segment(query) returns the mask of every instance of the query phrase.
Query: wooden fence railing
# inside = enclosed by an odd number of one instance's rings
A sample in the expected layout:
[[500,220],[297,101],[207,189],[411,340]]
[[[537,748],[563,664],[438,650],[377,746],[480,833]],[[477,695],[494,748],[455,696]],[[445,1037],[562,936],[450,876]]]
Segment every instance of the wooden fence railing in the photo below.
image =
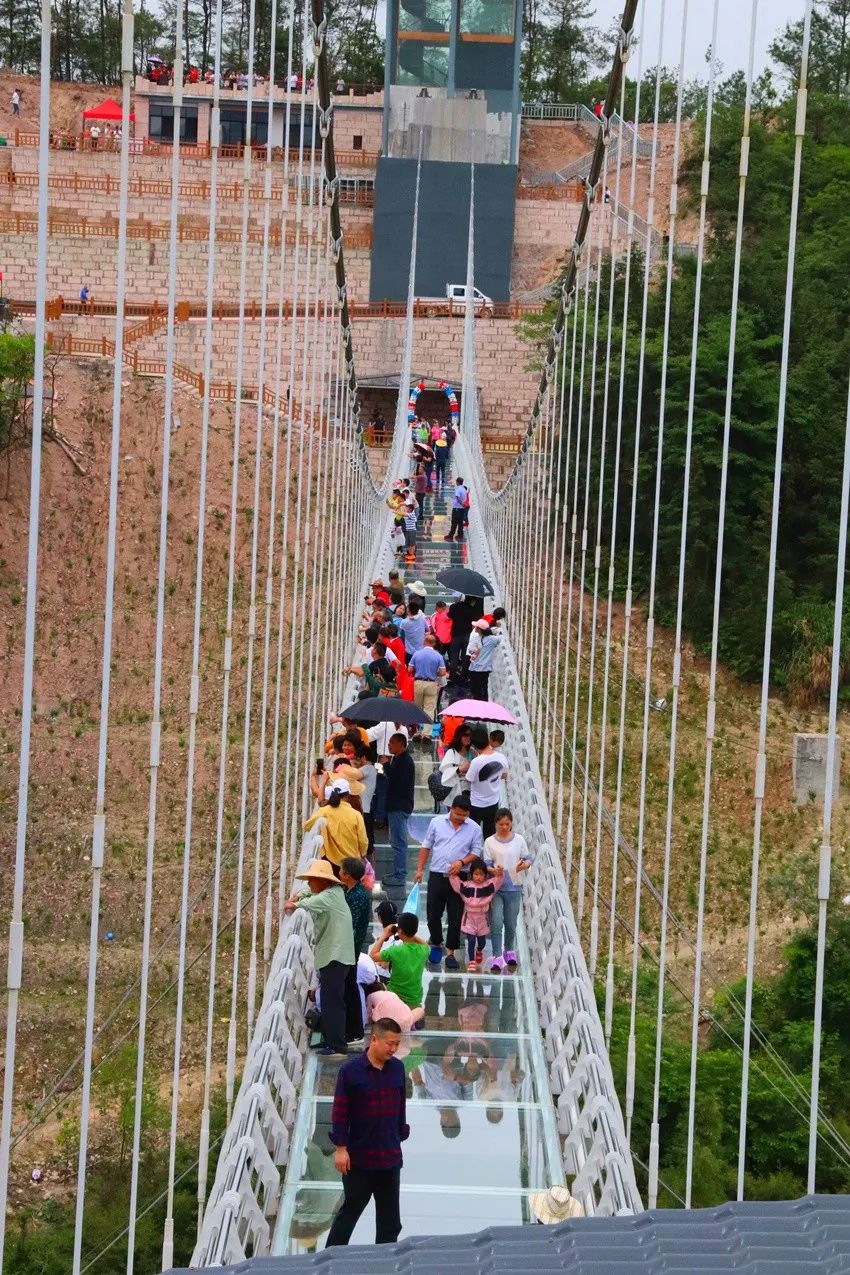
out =
[[[95,139],[86,134],[58,131],[51,134],[50,145],[54,150],[119,154],[121,146],[120,138],[102,136]],[[337,168],[375,168],[378,157],[378,153],[362,150],[335,150]],[[173,146],[145,138],[130,138],[130,155],[152,157],[171,157]],[[40,134],[16,129],[7,138],[7,145],[24,148],[38,148]],[[210,159],[211,149],[208,143],[184,143],[180,147],[181,157],[188,159]],[[244,144],[219,146],[219,158],[229,160],[241,160],[247,148]],[[264,163],[266,159],[266,147],[256,145],[251,148],[255,162]],[[283,162],[286,152],[282,147],[272,147],[272,162]],[[289,148],[289,162],[297,164],[299,156],[298,149]]]
[[[67,237],[88,239],[101,238],[117,240],[119,228],[116,219],[99,220],[53,214],[48,217],[48,234],[50,238]],[[0,239],[7,234],[36,234],[38,227],[37,215],[29,213],[0,213]],[[127,223],[127,238],[133,240],[168,240],[171,235],[168,223],[157,223],[144,220],[134,220]],[[370,249],[373,241],[372,226],[356,226],[343,233],[343,244],[346,249]],[[178,222],[178,242],[209,242],[209,228]],[[219,226],[216,231],[216,243],[242,243],[242,227]],[[248,228],[247,235],[248,242],[262,244],[265,232],[259,227]],[[281,230],[278,224],[269,227],[269,246],[278,247],[281,242]],[[286,243],[291,246],[296,242],[296,229],[293,223],[287,226]]]
[[[78,337],[68,333],[55,336],[48,333],[48,346],[53,353],[73,357],[115,358],[115,342],[106,337]],[[163,378],[166,373],[166,361],[140,358],[137,350],[128,351],[125,346],[121,363],[137,375]],[[203,374],[176,362],[172,367],[175,379],[203,396],[205,385]],[[209,396],[211,401],[237,402],[237,384],[231,380],[209,382]],[[293,419],[304,422],[314,428],[327,428],[325,414],[302,410],[296,399],[293,406]],[[288,399],[285,393],[279,396],[264,385],[262,395],[263,406],[276,407],[284,414],[288,414]],[[257,403],[259,391],[258,386],[242,384],[241,401],[251,403]]]
[[[492,308],[475,314],[477,321],[485,324],[494,319],[517,321],[527,315],[542,313],[547,302],[517,302],[495,303]],[[363,319],[402,318],[406,313],[406,306],[401,303],[382,301],[371,303],[349,302],[349,311],[353,317]],[[115,314],[115,301],[92,301],[85,303],[57,298],[60,303],[56,319],[65,315],[85,315],[95,317],[107,317]],[[464,315],[463,307],[449,302],[414,301],[414,316],[420,318],[432,317],[462,319]],[[161,302],[129,301],[124,308],[128,318],[152,315],[162,311]],[[213,317],[218,320],[239,318],[239,305],[232,302],[216,301],[213,306]],[[187,320],[206,318],[206,306],[201,303],[185,302]],[[12,304],[14,312],[21,315],[35,314],[35,301],[15,299]],[[261,318],[261,304],[255,298],[246,303],[245,316],[253,321]],[[303,317],[305,313],[304,305],[292,306],[291,302],[284,301],[283,318]],[[318,312],[320,318],[328,317],[333,312],[320,301]],[[267,313],[277,312],[277,305],[268,307]]]

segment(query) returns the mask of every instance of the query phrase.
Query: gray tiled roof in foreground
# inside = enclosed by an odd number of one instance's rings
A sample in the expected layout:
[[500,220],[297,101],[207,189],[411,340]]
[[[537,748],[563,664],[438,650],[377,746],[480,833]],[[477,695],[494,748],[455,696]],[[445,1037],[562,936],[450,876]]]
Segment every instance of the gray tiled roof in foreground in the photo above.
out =
[[698,1275],[729,1271],[741,1275],[847,1275],[850,1271],[850,1195],[814,1195],[796,1201],[731,1203],[704,1210],[654,1210],[635,1217],[574,1219],[558,1225],[494,1228],[470,1235],[408,1238],[393,1246],[336,1248],[310,1256],[258,1258],[222,1269],[234,1275],[302,1275],[318,1271],[330,1275],[494,1275],[654,1275]]

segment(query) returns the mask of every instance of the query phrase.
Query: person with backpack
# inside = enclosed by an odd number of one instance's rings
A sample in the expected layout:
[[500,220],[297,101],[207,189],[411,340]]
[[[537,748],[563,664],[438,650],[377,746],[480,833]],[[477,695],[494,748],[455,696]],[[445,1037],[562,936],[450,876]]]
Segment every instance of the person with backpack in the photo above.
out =
[[453,541],[456,537],[459,542],[464,542],[464,529],[468,521],[469,499],[469,492],[463,481],[462,477],[457,477],[455,489],[452,495],[451,516],[451,524],[449,534],[443,538],[447,541]]
[[508,762],[504,754],[492,748],[486,728],[477,727],[473,730],[471,743],[476,755],[472,762],[459,764],[459,773],[464,775],[470,786],[469,796],[471,817],[482,829],[485,838],[495,835],[495,817],[500,805],[500,782],[508,776]]

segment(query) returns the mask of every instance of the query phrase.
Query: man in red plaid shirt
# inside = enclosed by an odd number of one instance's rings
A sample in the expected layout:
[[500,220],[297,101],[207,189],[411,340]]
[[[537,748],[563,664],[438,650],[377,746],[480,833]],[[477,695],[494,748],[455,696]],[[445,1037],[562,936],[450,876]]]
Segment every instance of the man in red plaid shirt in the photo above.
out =
[[342,1064],[337,1077],[332,1113],[331,1141],[336,1146],[335,1167],[343,1176],[344,1199],[328,1235],[327,1246],[346,1245],[370,1198],[374,1197],[376,1212],[376,1244],[396,1242],[401,1229],[399,1195],[402,1160],[401,1143],[410,1136],[406,1118],[405,1072],[401,1062],[394,1057],[401,1042],[401,1028],[392,1018],[382,1018],[373,1024],[369,1048]]

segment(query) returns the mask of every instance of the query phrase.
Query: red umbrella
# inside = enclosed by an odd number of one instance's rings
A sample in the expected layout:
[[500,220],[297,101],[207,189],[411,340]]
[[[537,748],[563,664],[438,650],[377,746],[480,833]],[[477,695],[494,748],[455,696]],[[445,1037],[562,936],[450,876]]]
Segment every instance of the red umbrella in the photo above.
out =
[[[101,104],[83,111],[83,118],[91,120],[120,121],[122,117],[122,106],[112,98],[107,98]],[[130,121],[134,120],[134,112],[129,115]]]

